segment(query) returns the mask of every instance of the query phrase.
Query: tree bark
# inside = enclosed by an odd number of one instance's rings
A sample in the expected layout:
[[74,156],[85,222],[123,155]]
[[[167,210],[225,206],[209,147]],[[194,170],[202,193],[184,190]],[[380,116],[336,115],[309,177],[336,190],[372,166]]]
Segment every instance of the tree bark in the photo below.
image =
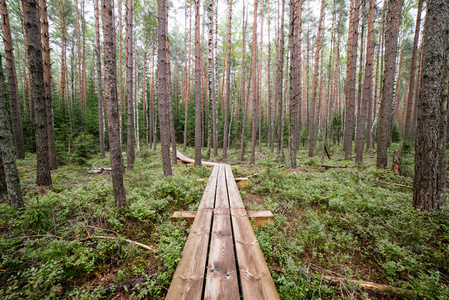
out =
[[119,130],[120,146],[123,142],[123,121],[124,103],[123,80],[123,62],[122,64],[123,57],[122,42],[123,36],[122,38],[123,33],[122,16],[122,0],[118,0],[118,49],[119,47],[118,56],[118,73],[119,71],[118,78],[118,90],[119,112]]
[[[3,69],[0,55],[0,154],[0,158],[2,162],[2,167],[7,189],[10,206],[16,208],[20,208],[24,206],[21,190],[19,175],[14,154],[14,149],[11,132],[9,126],[9,120],[4,82]],[[1,3],[2,7],[3,9],[3,3]]]
[[250,163],[254,165],[255,163],[255,151],[257,134],[258,118],[258,105],[256,81],[257,73],[256,75],[257,61],[257,18],[258,0],[254,0],[254,17],[253,26],[252,47],[251,51],[252,65],[252,81],[253,89],[252,93],[253,97],[253,101],[252,130],[252,137],[251,150]]
[[101,63],[101,59],[100,36],[100,31],[99,8],[99,0],[95,0],[95,7],[96,41],[96,57],[97,63],[96,61],[97,67],[97,91],[98,103],[99,131],[100,153],[100,158],[104,158],[105,154],[105,147],[104,124],[104,118],[103,97],[102,76]]
[[407,100],[407,105],[405,125],[405,130],[404,139],[412,140],[412,115],[413,101],[415,82],[416,63],[418,47],[419,33],[420,31],[421,15],[423,4],[423,0],[419,0],[418,5],[414,37],[414,41],[412,53],[410,75],[409,84],[409,88]]
[[282,0],[281,15],[280,25],[279,30],[279,52],[277,76],[277,91],[278,113],[278,139],[277,156],[282,159],[284,158],[283,147],[283,139],[284,135],[282,130],[283,106],[283,79],[284,57],[284,18],[285,4],[285,0]]
[[315,110],[317,93],[318,79],[319,60],[320,54],[321,42],[322,36],[322,32],[324,25],[325,1],[326,0],[322,0],[321,3],[320,17],[319,22],[319,26],[317,36],[317,45],[315,58],[314,75],[313,89],[312,94],[312,98],[310,110],[310,116],[309,137],[309,157],[313,157],[315,146]]
[[224,122],[223,146],[223,158],[227,158],[228,139],[229,121],[228,122],[229,117],[229,113],[230,91],[230,76],[231,54],[231,40],[232,26],[231,28],[232,20],[232,0],[229,0],[228,13],[228,26],[227,39],[226,70],[226,90]]
[[114,16],[113,0],[102,0],[102,18],[104,38],[104,86],[105,84],[104,93],[106,103],[107,111],[108,136],[110,148],[110,156],[112,171],[112,179],[115,203],[115,206],[120,209],[127,206],[123,178],[124,168],[120,144],[119,131],[117,92],[116,59],[115,28]]
[[133,90],[133,24],[133,0],[127,0],[126,7],[126,66],[127,70],[126,72],[127,106],[127,167],[132,170],[135,159],[134,140],[134,127]]
[[50,169],[53,170],[57,169],[57,162],[56,151],[55,138],[53,118],[52,99],[52,93],[51,86],[52,82],[51,65],[50,50],[49,29],[47,11],[47,0],[40,0],[41,18],[42,42],[43,64],[44,89],[45,95],[46,111],[48,138],[48,151]]
[[32,90],[32,95],[35,107],[35,129],[36,141],[37,163],[37,168],[36,183],[40,186],[47,186],[52,184],[51,178],[48,151],[48,141],[47,118],[43,73],[42,48],[42,43],[39,18],[39,8],[38,3],[34,0],[22,0],[23,8],[23,13],[25,28],[27,35],[27,51],[29,59]]
[[357,60],[358,27],[360,0],[351,0],[351,7],[348,38],[347,65],[347,72],[348,76],[346,87],[346,102],[345,115],[344,138],[344,145],[345,159],[350,161],[352,154],[352,143],[354,127],[355,99],[356,72]]
[[60,1],[59,4],[60,31],[61,33],[61,57],[60,78],[59,99],[60,105],[64,105],[69,103],[68,99],[66,99],[66,86],[67,66],[67,62],[66,64],[67,59],[66,55],[67,41],[65,23],[65,16],[64,5],[62,1]]
[[[365,130],[366,120],[368,112],[368,107],[369,103],[372,103],[373,91],[372,87],[373,85],[374,41],[374,32],[375,10],[375,0],[369,0],[368,30],[367,43],[367,48],[366,61],[364,83],[363,93],[361,105],[360,110],[361,111],[359,119],[357,120],[356,145],[356,163],[361,163],[363,160],[363,150],[365,138]],[[368,131],[367,131],[369,136],[369,129]]]
[[9,17],[6,4],[6,0],[0,0],[0,11],[2,22],[2,28],[4,48],[5,53],[6,69],[8,81],[8,91],[11,115],[12,127],[17,158],[22,160],[25,156],[22,117],[20,107],[20,103],[18,91],[18,87],[12,40]]
[[422,71],[421,88],[418,101],[417,130],[415,144],[415,176],[413,194],[414,207],[429,212],[438,212],[441,208],[446,199],[446,166],[447,162],[446,153],[447,108],[449,51],[448,47],[449,27],[449,4],[444,0],[434,0],[427,3],[427,18],[424,31]]
[[[208,79],[209,101],[209,110],[208,133],[208,155],[210,158],[210,152],[213,144],[214,152],[214,156],[216,156],[216,152],[217,146],[215,142],[214,135],[216,134],[215,121],[215,115],[214,115],[216,103],[215,84],[215,76],[214,72],[215,68],[214,63],[214,15],[214,0],[209,0],[209,7],[207,12],[208,16],[209,23],[208,44],[208,62],[209,74]],[[245,43],[245,41],[242,42]]]
[[201,78],[200,63],[201,65],[200,56],[200,31],[199,33],[200,25],[200,16],[199,12],[200,8],[200,0],[195,0],[195,166],[202,166],[201,157],[202,136],[201,121],[202,106],[201,99]]
[[297,75],[298,75],[297,69],[298,57],[297,48],[295,44],[295,37],[297,33],[295,29],[296,18],[298,18],[298,8],[295,0],[290,0],[289,6],[290,14],[289,38],[290,58],[290,111],[289,146],[289,154],[290,168],[296,168],[296,148],[295,137],[297,122],[297,118],[298,110],[297,108],[299,95]]
[[167,94],[168,86],[166,54],[167,49],[166,44],[167,35],[166,28],[166,11],[165,0],[158,0],[158,97],[159,107],[160,129],[161,149],[162,155],[163,171],[165,177],[172,176],[172,169],[170,159],[170,149],[169,151],[170,138],[168,114],[168,98]]
[[393,110],[394,84],[398,38],[402,5],[402,1],[398,0],[390,0],[388,4],[387,19],[385,41],[385,72],[383,77],[382,96],[382,101],[380,107],[377,148],[377,168],[387,168],[387,148],[391,133],[391,123]]

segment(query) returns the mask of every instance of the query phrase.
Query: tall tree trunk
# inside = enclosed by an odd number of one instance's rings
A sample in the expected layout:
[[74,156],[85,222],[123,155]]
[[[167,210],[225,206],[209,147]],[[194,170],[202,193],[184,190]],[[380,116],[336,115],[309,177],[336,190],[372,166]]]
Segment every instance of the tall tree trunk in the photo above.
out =
[[310,110],[310,115],[309,138],[309,157],[313,157],[315,145],[314,141],[315,137],[315,110],[317,93],[318,79],[318,74],[320,51],[322,35],[322,31],[324,27],[325,0],[322,0],[321,3],[320,17],[319,22],[319,26],[317,36],[317,45],[315,59],[314,74],[314,78],[312,96],[312,100]]
[[61,43],[61,66],[60,75],[59,102],[64,106],[66,102],[69,102],[66,95],[66,87],[67,65],[67,43],[65,19],[64,5],[62,0],[59,3],[59,15],[60,21]]
[[47,186],[52,184],[51,178],[48,151],[48,141],[47,118],[43,73],[42,48],[42,43],[39,18],[39,8],[38,3],[34,0],[22,0],[25,29],[27,36],[27,49],[30,65],[30,70],[32,89],[32,96],[34,100],[35,110],[35,127],[36,141],[37,163],[37,169],[36,182],[38,186]]
[[104,37],[104,73],[105,97],[107,110],[108,136],[110,148],[110,157],[112,169],[112,177],[115,205],[119,209],[127,206],[123,178],[124,167],[122,157],[119,136],[119,129],[117,97],[116,55],[115,32],[114,12],[113,5],[113,0],[102,0],[102,18]]
[[423,4],[423,0],[419,0],[418,5],[418,9],[416,19],[415,31],[414,36],[414,42],[412,52],[411,64],[409,84],[409,88],[407,100],[407,106],[405,124],[405,131],[404,138],[411,141],[412,139],[412,115],[413,99],[415,83],[416,61],[417,57],[419,34],[420,31],[421,15]]
[[57,161],[56,152],[55,137],[53,120],[52,97],[52,92],[51,88],[52,80],[51,67],[50,48],[49,31],[47,11],[47,0],[40,0],[41,18],[42,42],[43,64],[44,90],[45,94],[46,112],[47,123],[48,139],[48,153],[49,159],[50,169],[53,170],[57,169]]
[[228,13],[228,27],[227,38],[226,71],[226,92],[224,122],[223,145],[223,157],[227,158],[228,137],[229,123],[228,118],[229,120],[229,112],[230,90],[230,75],[231,53],[231,36],[232,30],[231,26],[232,18],[232,0],[229,0]]
[[[216,133],[215,122],[215,109],[216,103],[215,78],[214,69],[215,71],[214,60],[214,0],[209,0],[209,7],[207,12],[209,21],[208,46],[208,63],[209,71],[208,81],[209,99],[209,110],[208,133],[208,155],[210,158],[210,150],[213,143],[214,152],[214,156],[216,156],[216,152],[218,145],[214,142],[216,141],[214,137]],[[245,41],[242,42],[245,43]]]
[[132,169],[135,160],[134,139],[134,135],[133,96],[133,29],[133,0],[127,0],[126,7],[126,59],[127,69],[126,73],[127,105],[127,164],[128,168]]
[[82,41],[83,39],[82,48],[82,93],[84,109],[85,111],[87,108],[87,85],[86,64],[86,41],[85,10],[84,8],[85,0],[82,0],[82,9],[81,13],[82,23]]
[[278,69],[277,72],[277,80],[276,78],[277,86],[277,92],[278,112],[278,139],[277,156],[282,159],[284,158],[283,147],[283,139],[284,135],[282,129],[283,107],[283,79],[284,57],[284,18],[285,4],[285,0],[282,0],[281,13],[281,17],[279,31],[279,56],[277,64]]
[[[0,138],[0,158],[2,161],[2,169],[4,170],[4,174],[8,195],[8,199],[11,207],[20,208],[24,206],[21,190],[19,175],[14,154],[14,149],[11,132],[9,125],[9,119],[7,105],[6,93],[4,83],[3,66],[2,68],[1,55],[0,58]],[[3,14],[4,3],[0,3],[2,11],[2,18]]]
[[257,134],[258,118],[258,105],[256,81],[257,73],[256,75],[257,61],[257,18],[258,0],[254,0],[254,15],[253,28],[252,47],[251,51],[252,65],[252,81],[253,89],[252,93],[253,97],[253,101],[252,130],[252,137],[251,150],[250,163],[255,165],[255,151]]
[[346,100],[345,115],[344,138],[344,145],[345,159],[350,161],[352,154],[352,143],[354,127],[355,99],[356,72],[357,60],[358,27],[359,21],[359,12],[360,0],[351,0],[351,7],[349,27],[348,40],[347,63],[347,72],[348,76],[346,87]]
[[80,106],[81,110],[83,110],[84,98],[83,100],[82,79],[82,62],[81,33],[80,16],[78,0],[75,0],[76,19],[77,33],[77,39],[78,61],[78,91]]
[[176,138],[174,120],[173,108],[172,89],[171,71],[170,54],[169,46],[168,31],[168,0],[166,0],[166,6],[165,10],[166,16],[165,22],[167,36],[166,37],[166,46],[167,52],[166,50],[167,73],[167,78],[168,82],[167,83],[168,105],[169,121],[170,133],[170,137],[172,149],[172,162],[175,166],[177,164],[176,147]]
[[377,168],[387,168],[387,148],[390,137],[391,129],[391,123],[393,110],[394,84],[397,50],[398,38],[402,5],[402,1],[398,0],[390,0],[388,6],[386,30],[385,41],[385,72],[383,77],[382,100],[380,107],[377,147]]
[[298,74],[297,68],[298,58],[297,48],[295,44],[295,36],[298,34],[295,30],[296,17],[298,19],[298,7],[295,0],[290,0],[289,6],[290,12],[289,44],[290,52],[290,116],[289,145],[290,147],[289,152],[290,164],[290,168],[296,168],[296,151],[295,134],[297,131],[295,127],[297,126],[297,117],[298,111],[297,106],[299,101],[298,82],[297,76]]
[[10,25],[8,12],[6,4],[6,0],[0,0],[0,11],[2,22],[2,27],[3,39],[5,54],[7,78],[8,78],[8,91],[11,115],[12,130],[13,132],[17,158],[22,160],[25,156],[24,141],[22,119],[20,104],[16,71]]
[[188,118],[188,109],[190,94],[190,77],[191,55],[191,42],[192,20],[192,15],[191,4],[189,7],[189,36],[188,40],[189,40],[188,50],[186,78],[185,101],[184,99],[185,107],[185,112],[184,133],[184,151],[186,151],[187,144],[187,140]]
[[418,102],[417,130],[415,144],[415,176],[413,194],[414,207],[429,212],[439,212],[446,199],[446,169],[447,165],[446,148],[447,122],[447,109],[449,78],[449,4],[443,0],[434,0],[427,3],[427,18],[424,31],[423,52],[421,87]]
[[201,78],[200,63],[201,65],[200,56],[200,31],[199,33],[200,25],[200,16],[199,12],[200,8],[200,0],[195,0],[195,166],[202,166],[201,157],[202,136],[201,125],[201,115],[202,111],[201,94]]
[[123,57],[122,42],[123,38],[122,9],[122,0],[118,0],[118,44],[119,48],[118,55],[118,73],[119,71],[118,78],[118,90],[119,112],[119,131],[120,145],[124,144],[123,143],[123,115],[125,104],[124,105],[123,71]]
[[172,169],[170,159],[170,151],[169,147],[170,141],[169,123],[168,114],[168,98],[167,94],[168,86],[166,52],[167,51],[166,44],[167,35],[166,28],[166,20],[165,22],[166,15],[165,0],[158,0],[158,97],[159,107],[160,129],[161,149],[162,155],[163,171],[165,177],[172,176]]
[[[361,163],[363,160],[363,152],[365,132],[365,126],[369,103],[372,103],[373,91],[374,46],[374,32],[375,10],[375,0],[369,0],[368,30],[367,43],[367,49],[364,84],[362,100],[360,110],[361,111],[360,116],[357,121],[356,144],[356,163]],[[367,134],[369,137],[369,131],[368,129]],[[369,129],[369,123],[367,128]]]
[[262,130],[262,118],[263,114],[262,109],[263,108],[262,101],[262,71],[263,49],[263,44],[264,30],[263,32],[264,16],[265,10],[264,6],[264,2],[262,1],[261,11],[260,32],[260,45],[258,57],[258,61],[259,67],[258,65],[257,79],[256,77],[257,83],[257,95],[259,100],[258,101],[259,108],[258,109],[258,140],[259,152],[262,152],[262,144],[261,146],[262,138],[261,134]]
[[101,59],[100,36],[100,31],[99,8],[99,0],[95,0],[95,9],[96,39],[96,43],[97,77],[97,92],[98,102],[99,124],[99,131],[100,153],[100,158],[104,158],[105,154],[105,147],[104,124],[104,116],[103,99],[102,80]]
[[302,126],[302,116],[301,118],[302,110],[302,103],[301,96],[302,92],[301,67],[301,46],[302,24],[301,20],[302,16],[302,8],[303,0],[297,0],[295,5],[297,10],[297,16],[295,22],[295,28],[297,28],[297,31],[295,35],[295,49],[297,57],[296,76],[296,84],[298,85],[298,89],[297,94],[298,94],[297,117],[297,123],[295,127],[294,139],[296,152],[299,148],[300,131]]

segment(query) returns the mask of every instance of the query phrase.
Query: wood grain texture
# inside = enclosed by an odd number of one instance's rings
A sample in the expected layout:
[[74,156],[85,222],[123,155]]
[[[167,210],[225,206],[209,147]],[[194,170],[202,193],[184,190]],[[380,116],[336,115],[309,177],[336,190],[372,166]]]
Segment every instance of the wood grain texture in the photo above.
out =
[[179,263],[176,270],[171,284],[167,294],[166,299],[174,300],[183,299],[200,299],[202,295],[203,286],[206,267],[207,253],[208,249],[215,195],[217,178],[219,168],[218,166],[213,169],[204,193],[197,213]]
[[215,208],[213,220],[213,225],[209,255],[209,261],[207,270],[205,295],[204,299],[240,299],[237,270],[236,269],[235,257],[229,208]]
[[251,299],[257,300],[264,299],[280,299],[271,276],[249,220],[245,208],[231,208],[231,214],[237,259],[241,282],[240,282],[244,300]]
[[227,184],[230,207],[233,208],[239,207],[240,208],[244,208],[244,204],[243,203],[237,186],[230,166],[228,165],[224,165],[224,166],[226,173],[226,180]]

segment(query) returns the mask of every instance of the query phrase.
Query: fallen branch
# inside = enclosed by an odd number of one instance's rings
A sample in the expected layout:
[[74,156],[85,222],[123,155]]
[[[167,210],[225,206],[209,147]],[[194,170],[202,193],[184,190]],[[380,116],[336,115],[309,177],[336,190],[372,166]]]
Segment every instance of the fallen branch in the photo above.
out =
[[329,276],[324,276],[324,278],[328,280],[334,284],[340,284],[346,281],[350,283],[358,286],[362,289],[366,291],[379,293],[398,294],[414,295],[415,293],[414,291],[406,289],[393,287],[385,284],[381,284],[372,282],[367,282],[358,280],[354,280]]
[[101,168],[93,169],[88,171],[89,174],[100,174],[104,172],[102,171],[112,171],[112,168],[107,168],[99,167]]
[[326,168],[324,169],[337,168],[348,168],[348,165],[342,166],[327,165],[324,165],[320,166]]
[[87,240],[96,238],[101,239],[120,240],[122,240],[132,244],[134,244],[140,247],[150,251],[154,252],[154,249],[149,246],[146,245],[138,242],[127,239],[117,237],[103,236],[92,236],[79,240],[81,241],[85,241]]
[[29,169],[24,171],[20,171],[19,174],[27,173],[30,172],[35,171],[38,169],[36,168],[32,168],[34,169]]
[[402,185],[404,184],[399,184],[391,182],[388,182],[379,180],[376,182],[383,184],[393,185],[395,186],[407,188],[412,189],[414,188],[412,186]]

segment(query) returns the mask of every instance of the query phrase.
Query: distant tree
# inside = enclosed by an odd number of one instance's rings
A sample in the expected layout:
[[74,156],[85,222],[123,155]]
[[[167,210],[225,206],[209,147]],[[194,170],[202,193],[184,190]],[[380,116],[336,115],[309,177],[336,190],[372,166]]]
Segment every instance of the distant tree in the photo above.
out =
[[51,177],[48,150],[47,110],[46,110],[45,93],[43,75],[42,42],[40,29],[39,10],[39,3],[35,0],[22,0],[23,10],[23,17],[25,26],[25,30],[27,34],[27,51],[29,59],[31,80],[32,96],[34,100],[35,112],[35,130],[36,140],[37,168],[36,183],[40,186],[47,186],[52,184]]
[[415,145],[415,176],[413,194],[414,207],[429,212],[438,212],[446,200],[446,179],[447,157],[446,153],[447,135],[447,114],[449,78],[449,3],[445,0],[432,0],[427,3],[427,18],[424,30],[423,53],[421,87],[418,100],[417,127]]
[[393,104],[395,76],[398,39],[402,6],[402,0],[390,0],[388,3],[387,14],[387,18],[385,38],[385,58],[384,56],[385,70],[383,75],[382,94],[382,99],[379,112],[378,139],[377,142],[377,168],[387,168],[387,148],[391,135],[391,131],[393,112]]
[[18,159],[22,159],[25,157],[24,142],[22,119],[18,92],[18,88],[14,55],[13,45],[8,12],[6,4],[6,0],[0,0],[0,11],[2,22],[2,30],[6,64],[6,69],[8,81],[8,90],[10,107],[12,118],[12,126],[14,137],[14,141],[16,149],[16,154]]
[[19,208],[24,206],[21,190],[19,175],[14,154],[14,149],[11,132],[9,126],[9,118],[7,106],[7,102],[4,84],[3,68],[0,55],[0,158],[2,165],[2,169],[7,188],[8,198],[11,207]]
[[231,61],[231,40],[232,26],[231,28],[232,20],[232,0],[229,0],[228,13],[228,25],[227,38],[226,69],[226,90],[225,107],[224,124],[223,147],[223,157],[227,158],[228,145],[229,115],[230,90],[230,83]]
[[133,93],[133,0],[127,0],[126,5],[126,79],[127,101],[127,162],[128,168],[132,168],[135,160],[134,141],[134,124]]
[[200,6],[200,0],[195,0],[195,166],[202,166],[201,157],[202,138],[201,123],[202,106],[201,99],[201,72],[200,67],[201,63],[200,58],[200,31],[199,33],[200,25],[200,12],[199,14]]
[[257,18],[258,0],[254,0],[254,12],[253,33],[252,40],[251,53],[252,65],[251,63],[252,73],[251,77],[252,83],[253,111],[252,118],[253,116],[252,125],[252,137],[251,150],[250,163],[255,165],[255,154],[256,140],[258,117],[258,110],[257,87],[256,81],[257,51]]
[[357,121],[356,141],[356,162],[362,163],[363,159],[363,150],[365,138],[365,130],[366,120],[368,112],[368,107],[370,102],[372,102],[373,92],[373,78],[374,56],[374,32],[375,10],[375,0],[369,0],[368,30],[367,45],[367,50],[365,72],[364,85],[362,98],[359,117]]
[[352,145],[354,126],[355,100],[356,73],[357,59],[357,53],[359,18],[359,12],[360,0],[351,0],[349,25],[347,51],[347,70],[346,93],[345,118],[344,137],[344,145],[345,159],[350,161],[352,154]]
[[119,209],[127,206],[123,178],[124,167],[123,162],[120,144],[117,95],[116,57],[115,30],[113,0],[102,0],[102,15],[104,46],[104,94],[106,102],[108,123],[108,135],[110,150],[110,156],[112,171],[112,177],[115,205]]
[[97,78],[97,91],[98,103],[99,125],[99,131],[100,153],[100,157],[104,159],[105,153],[105,145],[104,122],[104,118],[103,95],[102,77],[101,58],[100,35],[100,29],[99,6],[99,0],[95,0],[95,13],[96,35],[96,56]]

